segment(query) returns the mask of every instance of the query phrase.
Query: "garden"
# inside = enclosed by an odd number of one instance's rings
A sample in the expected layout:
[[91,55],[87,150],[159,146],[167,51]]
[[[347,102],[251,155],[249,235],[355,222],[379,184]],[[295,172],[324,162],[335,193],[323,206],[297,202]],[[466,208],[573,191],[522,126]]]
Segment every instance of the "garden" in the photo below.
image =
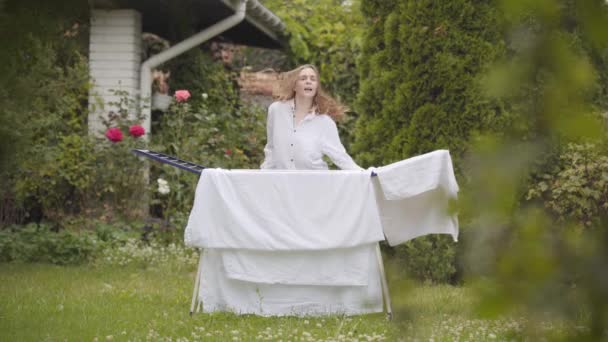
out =
[[[596,341],[608,339],[608,52],[608,3],[603,0],[482,1],[392,0],[260,0],[286,24],[287,45],[280,51],[238,46],[231,64],[218,59],[208,43],[162,65],[156,72],[155,89],[172,97],[167,111],[152,110],[150,131],[145,130],[139,100],[116,88],[112,111],[104,114],[101,132],[89,132],[87,119],[90,108],[89,43],[89,2],[80,0],[23,2],[0,0],[0,36],[5,45],[0,52],[0,271],[0,339],[9,341],[70,340],[253,341],[476,341],[565,340]],[[237,80],[243,69],[285,71],[306,62],[319,66],[323,87],[350,108],[345,119],[338,123],[341,140],[361,167],[381,166],[439,149],[450,150],[461,192],[451,209],[459,214],[459,243],[444,235],[423,236],[396,247],[381,245],[395,315],[389,322],[384,314],[313,317],[263,317],[228,313],[188,314],[200,251],[184,246],[184,233],[198,180],[197,175],[135,156],[131,149],[149,149],[207,166],[230,169],[258,169],[264,157],[267,108],[242,98]],[[176,36],[192,34],[175,27]]]

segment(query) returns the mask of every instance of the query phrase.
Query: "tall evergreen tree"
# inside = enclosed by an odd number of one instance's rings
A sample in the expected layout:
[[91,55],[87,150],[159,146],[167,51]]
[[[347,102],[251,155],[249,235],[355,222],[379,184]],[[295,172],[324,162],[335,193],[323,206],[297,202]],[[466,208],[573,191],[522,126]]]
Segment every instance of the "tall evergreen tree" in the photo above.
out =
[[[363,0],[361,8],[367,23],[359,65],[360,87],[355,108],[359,114],[352,149],[361,165],[383,165],[437,149],[450,149],[457,172],[461,174],[459,159],[467,150],[472,132],[492,128],[496,129],[507,122],[500,103],[485,96],[479,79],[491,64],[504,55],[505,48],[499,23],[499,15],[492,0],[475,1],[471,0]],[[398,247],[395,252],[410,277],[441,282],[457,280],[457,248],[447,236],[429,236],[416,239]]]
[[500,107],[483,97],[477,77],[494,61],[505,52],[497,12],[492,0],[415,0],[363,0],[361,8],[367,23],[360,65],[361,84],[356,105],[360,118],[357,123],[353,149],[359,162],[365,165],[381,165],[437,149],[449,149],[457,160],[466,150],[469,137],[472,131],[496,124],[496,119],[500,117]]

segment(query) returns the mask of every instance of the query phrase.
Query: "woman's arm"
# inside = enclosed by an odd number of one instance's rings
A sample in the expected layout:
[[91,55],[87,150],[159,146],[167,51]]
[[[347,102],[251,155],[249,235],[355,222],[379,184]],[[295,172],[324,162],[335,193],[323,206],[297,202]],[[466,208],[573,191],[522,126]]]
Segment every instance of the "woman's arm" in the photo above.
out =
[[334,164],[343,170],[361,170],[362,168],[356,164],[346,151],[340,140],[337,127],[334,121],[328,117],[327,120],[328,121],[322,144],[322,152],[330,158]]
[[262,169],[274,169],[273,152],[273,139],[274,121],[274,117],[272,109],[272,105],[268,108],[267,121],[267,142],[264,148],[265,159],[264,160],[260,167]]

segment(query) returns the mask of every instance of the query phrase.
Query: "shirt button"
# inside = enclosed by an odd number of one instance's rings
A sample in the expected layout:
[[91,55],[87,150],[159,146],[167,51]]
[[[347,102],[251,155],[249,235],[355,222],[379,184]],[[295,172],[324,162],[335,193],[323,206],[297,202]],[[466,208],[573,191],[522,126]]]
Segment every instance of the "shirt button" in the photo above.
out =
[[294,145],[295,144],[291,144],[292,148]]
[[294,134],[296,132],[295,128],[294,130]]
[[291,159],[291,163],[292,162],[295,160]]

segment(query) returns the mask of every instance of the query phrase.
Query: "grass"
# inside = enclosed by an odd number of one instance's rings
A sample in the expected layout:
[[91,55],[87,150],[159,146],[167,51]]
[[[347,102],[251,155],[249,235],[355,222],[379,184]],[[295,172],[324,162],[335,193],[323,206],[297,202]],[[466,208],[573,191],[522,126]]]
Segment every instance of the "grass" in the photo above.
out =
[[103,340],[207,340],[211,341],[268,339],[273,340],[306,340],[308,336],[314,339],[328,339],[351,333],[365,340],[376,335],[375,341],[383,335],[386,340],[391,327],[382,314],[357,317],[307,318],[265,318],[253,316],[239,316],[231,314],[197,314],[192,317],[188,315],[194,276],[193,270],[175,271],[168,267],[142,269],[138,267],[94,267],[88,266],[68,267],[40,264],[0,264],[0,340],[11,341],[72,340],[84,341]]
[[146,268],[139,266],[78,266],[66,267],[43,264],[0,264],[0,341],[53,341],[57,340],[98,341],[112,340],[125,341],[159,340],[166,341],[243,341],[260,340],[283,341],[388,341],[408,340],[441,341],[472,341],[523,340],[523,322],[515,319],[486,320],[476,319],[471,310],[475,296],[465,287],[400,284],[396,280],[391,281],[396,320],[388,322],[383,314],[378,314],[348,317],[338,316],[319,318],[237,316],[229,313],[213,314],[197,314],[192,317],[188,315],[194,276],[193,266],[186,269],[173,267],[169,264]]

